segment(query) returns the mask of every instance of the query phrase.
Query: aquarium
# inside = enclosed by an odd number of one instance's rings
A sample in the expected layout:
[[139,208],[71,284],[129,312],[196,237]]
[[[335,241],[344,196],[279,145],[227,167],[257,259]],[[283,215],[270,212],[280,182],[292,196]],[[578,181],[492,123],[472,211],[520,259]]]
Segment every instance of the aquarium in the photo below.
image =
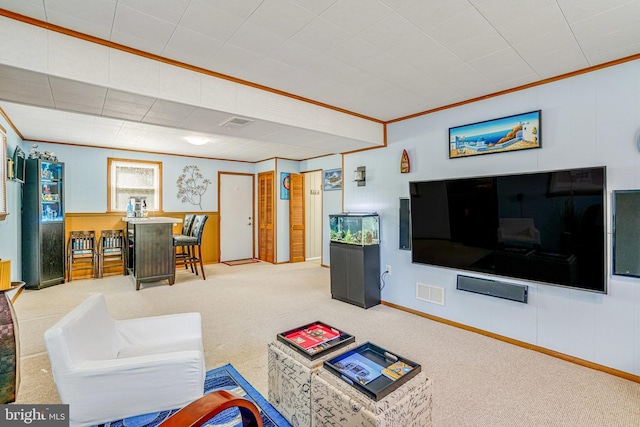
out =
[[379,215],[376,213],[354,213],[349,212],[345,213],[329,215],[330,219],[330,238],[331,242],[336,242],[362,246],[375,245],[379,244]]

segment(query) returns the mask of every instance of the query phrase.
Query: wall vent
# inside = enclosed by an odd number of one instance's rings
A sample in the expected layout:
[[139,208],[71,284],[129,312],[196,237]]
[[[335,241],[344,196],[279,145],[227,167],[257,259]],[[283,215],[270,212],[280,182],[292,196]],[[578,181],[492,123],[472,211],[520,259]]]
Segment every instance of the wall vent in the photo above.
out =
[[253,122],[254,120],[246,118],[235,116],[219,124],[220,127],[237,128],[245,126]]
[[416,285],[416,297],[417,299],[441,305],[445,305],[445,289],[441,287],[432,286],[417,282]]

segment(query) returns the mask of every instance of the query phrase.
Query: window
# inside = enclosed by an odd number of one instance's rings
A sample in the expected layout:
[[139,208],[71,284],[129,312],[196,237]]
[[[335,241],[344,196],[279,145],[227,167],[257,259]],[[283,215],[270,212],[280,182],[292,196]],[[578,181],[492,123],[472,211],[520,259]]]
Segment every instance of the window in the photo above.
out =
[[6,130],[0,125],[0,220],[4,220],[7,216],[6,201],[6,167],[7,163],[6,142]]
[[161,162],[142,161],[108,158],[108,192],[109,196],[108,205],[108,211],[126,211],[126,207],[128,202],[131,197],[145,197],[148,211],[158,211],[162,210],[161,199],[162,166]]

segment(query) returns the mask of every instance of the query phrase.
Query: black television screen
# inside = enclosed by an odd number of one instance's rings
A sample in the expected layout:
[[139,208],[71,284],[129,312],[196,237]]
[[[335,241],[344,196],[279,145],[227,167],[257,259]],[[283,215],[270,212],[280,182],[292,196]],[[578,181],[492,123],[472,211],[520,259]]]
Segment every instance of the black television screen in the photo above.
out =
[[534,173],[440,180],[436,181],[410,182],[412,262],[528,280],[606,293],[605,167],[587,168]]

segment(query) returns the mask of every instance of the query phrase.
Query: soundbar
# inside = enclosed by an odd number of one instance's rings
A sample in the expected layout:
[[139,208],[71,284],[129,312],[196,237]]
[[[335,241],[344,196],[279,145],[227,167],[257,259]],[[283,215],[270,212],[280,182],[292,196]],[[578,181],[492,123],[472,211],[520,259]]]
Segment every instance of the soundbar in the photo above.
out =
[[468,276],[458,275],[456,289],[476,293],[514,301],[527,303],[528,297],[528,286],[493,280],[484,279]]

